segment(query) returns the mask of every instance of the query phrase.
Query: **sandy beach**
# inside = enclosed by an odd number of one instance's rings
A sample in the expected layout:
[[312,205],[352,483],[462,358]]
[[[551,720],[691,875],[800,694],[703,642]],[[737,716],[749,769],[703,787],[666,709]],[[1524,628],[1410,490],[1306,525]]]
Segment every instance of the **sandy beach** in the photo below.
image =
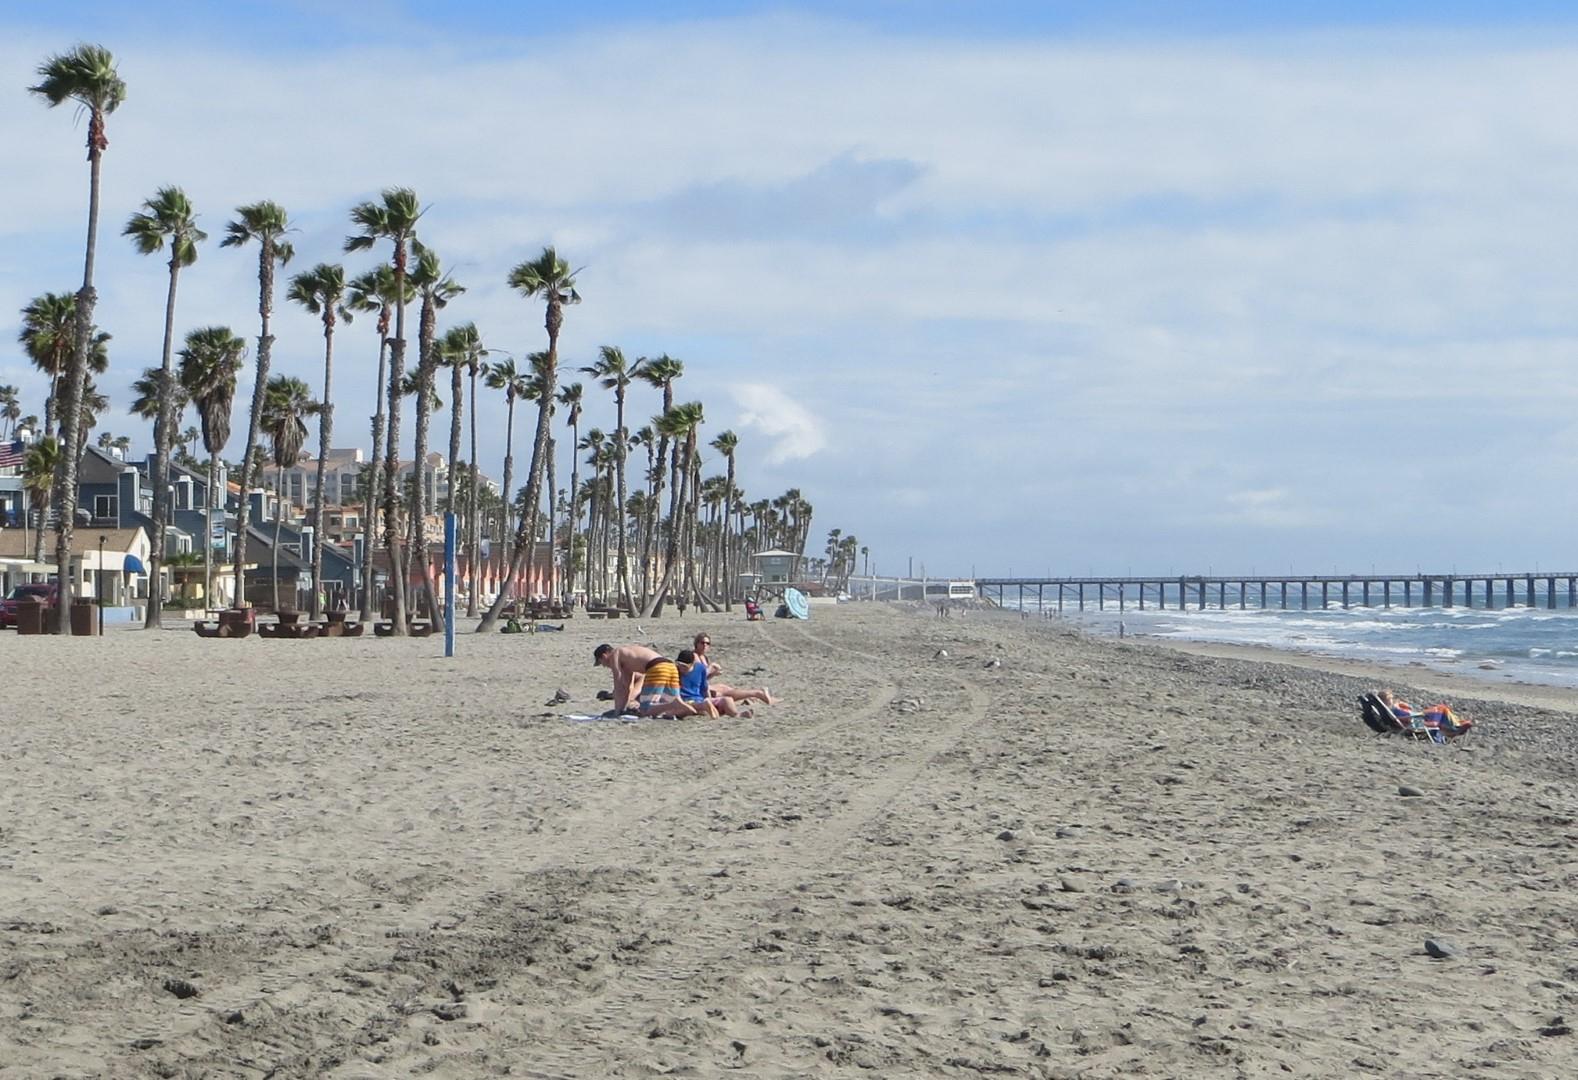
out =
[[[1561,1077],[1578,1064],[1578,797],[1572,695],[1287,657],[1092,639],[1050,624],[973,611],[944,620],[894,605],[819,607],[809,624],[712,615],[634,625],[573,619],[562,634],[461,636],[459,657],[445,661],[438,640],[205,641],[188,632],[116,632],[101,640],[2,637],[9,688],[0,751],[0,1077],[1174,1076]],[[590,663],[597,641],[640,640],[673,652],[705,628],[729,682],[768,686],[784,700],[743,721],[567,722],[560,711],[593,711],[608,674]],[[1367,735],[1352,699],[1380,679],[1460,704],[1480,725],[1465,749],[1412,745]]]

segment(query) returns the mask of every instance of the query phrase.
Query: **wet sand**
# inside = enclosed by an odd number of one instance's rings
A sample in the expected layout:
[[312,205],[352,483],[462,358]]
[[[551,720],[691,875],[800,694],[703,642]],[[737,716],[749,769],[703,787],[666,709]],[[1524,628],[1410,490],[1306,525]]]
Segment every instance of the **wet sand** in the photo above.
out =
[[[573,619],[564,634],[461,636],[462,656],[445,662],[437,641],[203,641],[188,633],[117,632],[100,641],[0,637],[10,684],[0,752],[0,1075],[24,1077],[931,1076],[1562,1076],[1578,1057],[1569,1019],[1578,1014],[1578,812],[1569,702],[1494,684],[1467,696],[1480,727],[1465,750],[1370,737],[1352,705],[1374,676],[1303,657],[1239,658],[1082,637],[1050,625],[975,612],[943,621],[887,604],[817,608],[810,624],[706,616],[634,626]],[[561,686],[588,712],[608,675],[590,664],[598,640],[647,640],[674,652],[706,628],[731,681],[767,685],[784,700],[747,721],[567,722],[545,704]]]

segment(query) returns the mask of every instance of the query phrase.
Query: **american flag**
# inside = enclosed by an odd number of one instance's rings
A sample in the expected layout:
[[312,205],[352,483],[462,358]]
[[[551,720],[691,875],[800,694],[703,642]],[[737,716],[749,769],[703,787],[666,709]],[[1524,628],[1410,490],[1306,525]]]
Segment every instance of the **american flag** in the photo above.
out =
[[19,439],[8,443],[0,443],[0,468],[13,467],[18,467],[22,465],[25,459],[27,446]]

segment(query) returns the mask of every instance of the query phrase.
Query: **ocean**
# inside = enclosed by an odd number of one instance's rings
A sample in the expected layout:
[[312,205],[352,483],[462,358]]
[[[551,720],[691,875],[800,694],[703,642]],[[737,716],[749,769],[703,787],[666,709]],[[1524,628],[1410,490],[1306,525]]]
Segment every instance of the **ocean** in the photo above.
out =
[[[1481,608],[1332,608],[1305,610],[1215,608],[1159,611],[1149,604],[1143,612],[1130,603],[1120,617],[1115,599],[1109,598],[1104,612],[1089,602],[1083,614],[1066,603],[1062,617],[1093,633],[1118,635],[1121,621],[1124,632],[1166,639],[1258,646],[1401,665],[1413,663],[1483,679],[1578,687],[1578,611],[1568,608],[1563,594],[1556,610],[1521,606],[1488,610]],[[1035,615],[1035,602],[1027,599],[1026,608]]]

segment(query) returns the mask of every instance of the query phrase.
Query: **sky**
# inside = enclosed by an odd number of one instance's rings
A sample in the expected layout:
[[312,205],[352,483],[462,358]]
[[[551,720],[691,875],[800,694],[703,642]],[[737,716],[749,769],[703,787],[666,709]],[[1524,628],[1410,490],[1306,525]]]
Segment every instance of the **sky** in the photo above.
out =
[[[541,308],[507,289],[508,269],[553,243],[580,271],[584,303],[566,312],[561,362],[589,365],[601,344],[685,361],[677,397],[705,403],[705,440],[728,427],[740,434],[740,482],[752,500],[798,487],[814,506],[813,550],[832,527],[857,535],[878,572],[1007,575],[1573,570],[1578,511],[1566,492],[1578,445],[1578,147],[1578,11],[1556,3],[944,3],[939,0],[710,4],[458,2],[442,6],[375,0],[331,13],[306,3],[0,5],[0,248],[0,382],[20,386],[26,411],[41,412],[44,387],[15,347],[18,312],[31,296],[79,285],[87,189],[82,120],[25,93],[42,58],[82,39],[113,49],[130,94],[109,123],[97,276],[99,324],[113,335],[105,428],[147,448],[147,427],[125,414],[129,382],[159,359],[166,277],[162,260],[135,255],[119,228],[159,185],[183,185],[212,238],[180,282],[177,331],[218,323],[257,337],[255,255],[216,246],[234,206],[269,197],[291,211],[298,270],[333,260],[358,273],[375,257],[341,252],[349,207],[391,185],[413,186],[429,208],[420,232],[467,288],[440,322],[476,321],[489,345],[521,355],[544,346]],[[377,358],[372,326],[359,319],[336,344],[337,447],[365,438]],[[319,324],[279,299],[274,370],[322,383]],[[502,473],[504,403],[483,401],[483,469]],[[587,426],[612,427],[613,400],[588,386]],[[655,392],[635,392],[631,415],[643,421],[660,408]]]

